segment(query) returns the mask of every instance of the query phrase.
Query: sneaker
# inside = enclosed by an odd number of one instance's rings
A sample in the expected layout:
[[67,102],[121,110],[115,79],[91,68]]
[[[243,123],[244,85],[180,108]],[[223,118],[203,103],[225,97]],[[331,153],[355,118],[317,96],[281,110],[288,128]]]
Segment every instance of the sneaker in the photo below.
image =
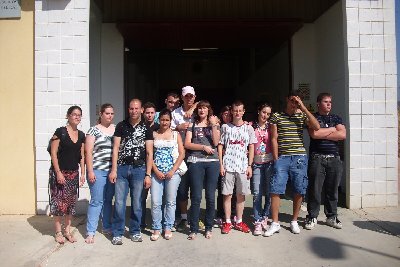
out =
[[176,229],[174,224],[171,228],[171,232],[176,232]]
[[134,242],[142,242],[143,240],[142,235],[140,234],[136,234],[134,235],[130,235],[130,239]]
[[115,238],[114,236],[111,242],[113,245],[121,245],[123,244],[122,239],[122,237],[120,236],[116,236]]
[[269,237],[273,235],[275,233],[279,233],[280,229],[281,228],[279,223],[273,222],[272,222],[267,231],[264,232],[263,236],[265,237]]
[[326,223],[327,225],[337,229],[342,229],[342,224],[340,220],[335,216],[331,217],[326,219]]
[[234,229],[245,233],[249,233],[250,232],[250,228],[248,227],[246,223],[242,222],[238,223],[235,223],[234,228]]
[[290,228],[292,232],[293,233],[295,234],[299,234],[300,232],[300,228],[297,221],[291,221],[290,224]]
[[103,229],[102,232],[105,236],[112,236],[112,229]]
[[181,231],[183,231],[187,229],[188,227],[188,221],[185,219],[181,219],[179,223],[177,223],[176,228],[176,230]]
[[262,228],[264,231],[268,230],[269,227],[268,222],[268,217],[264,217],[261,221],[261,224]]
[[307,217],[306,220],[304,228],[308,230],[310,230],[314,229],[317,224],[317,218],[311,218]]
[[214,228],[218,228],[222,226],[223,220],[220,218],[216,218],[218,219],[214,219],[214,225],[213,226]]
[[232,224],[230,223],[225,222],[222,224],[221,233],[224,234],[228,234],[232,228]]
[[203,222],[200,220],[199,221],[199,230],[205,230],[205,226]]
[[254,224],[254,229],[253,234],[254,236],[258,236],[262,234],[262,222],[260,221],[256,221]]

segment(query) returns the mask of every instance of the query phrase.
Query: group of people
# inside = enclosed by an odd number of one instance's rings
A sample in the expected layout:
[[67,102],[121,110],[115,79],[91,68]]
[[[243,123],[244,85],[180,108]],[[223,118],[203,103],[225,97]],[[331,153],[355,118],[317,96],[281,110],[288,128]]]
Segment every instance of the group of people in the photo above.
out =
[[[272,108],[267,104],[260,105],[257,110],[257,118],[250,122],[244,121],[245,106],[242,101],[236,101],[222,109],[219,118],[214,114],[211,104],[204,100],[195,103],[196,94],[193,87],[186,86],[182,88],[182,104],[179,108],[179,96],[171,92],[165,100],[166,107],[157,113],[155,105],[149,102],[144,104],[138,99],[131,99],[128,109],[129,117],[114,126],[113,122],[114,112],[112,104],[102,104],[97,124],[89,129],[86,135],[77,129],[83,111],[77,106],[70,107],[67,112],[68,124],[56,130],[51,140],[50,197],[50,214],[54,216],[56,242],[60,243],[77,241],[70,231],[72,217],[75,213],[78,188],[84,184],[86,175],[91,195],[87,216],[87,232],[86,243],[93,243],[100,216],[102,220],[102,233],[112,235],[112,245],[122,245],[125,228],[125,215],[128,192],[131,200],[129,224],[129,238],[135,242],[143,241],[141,230],[145,225],[146,200],[150,189],[151,201],[152,233],[150,239],[155,242],[163,235],[166,240],[171,239],[175,230],[189,230],[188,239],[195,240],[201,229],[207,239],[212,238],[212,230],[217,222],[222,234],[228,234],[233,229],[247,233],[252,229],[242,220],[246,195],[253,194],[253,234],[268,236],[280,231],[279,219],[280,195],[285,194],[287,182],[291,182],[293,193],[293,216],[289,227],[294,234],[301,233],[297,220],[304,195],[308,196],[307,206],[308,212],[304,228],[310,230],[316,226],[322,196],[325,200],[326,224],[339,229],[343,226],[337,217],[338,188],[342,174],[342,162],[340,158],[338,141],[346,139],[346,130],[340,117],[331,113],[332,96],[327,93],[319,94],[317,100],[318,112],[312,115],[294,90],[287,95],[285,111],[272,113]],[[310,141],[309,158],[303,143],[303,128],[309,129]],[[206,204],[204,223],[200,220],[200,206],[204,188]],[[217,218],[215,214],[215,194],[218,188]],[[62,228],[62,216],[65,220],[63,233]],[[188,209],[189,196],[192,205]],[[113,197],[116,201],[112,209]]]

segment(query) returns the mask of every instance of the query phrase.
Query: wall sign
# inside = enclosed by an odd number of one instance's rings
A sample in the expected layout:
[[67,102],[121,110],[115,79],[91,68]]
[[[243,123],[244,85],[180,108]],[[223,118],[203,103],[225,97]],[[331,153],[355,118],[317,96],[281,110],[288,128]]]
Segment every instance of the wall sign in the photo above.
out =
[[20,0],[0,0],[0,18],[20,18],[21,16],[21,9]]

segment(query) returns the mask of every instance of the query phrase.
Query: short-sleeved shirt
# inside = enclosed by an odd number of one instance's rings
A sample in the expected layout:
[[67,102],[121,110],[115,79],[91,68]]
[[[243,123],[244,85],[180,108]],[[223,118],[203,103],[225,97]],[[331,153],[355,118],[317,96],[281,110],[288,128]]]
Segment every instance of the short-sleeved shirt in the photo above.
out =
[[81,158],[81,149],[82,145],[85,141],[85,135],[82,131],[78,130],[78,139],[76,143],[73,142],[70,137],[66,128],[67,127],[61,127],[56,129],[54,135],[57,136],[60,141],[58,151],[58,163],[61,170],[72,170],[74,171],[79,169],[79,165]]
[[204,151],[194,150],[187,150],[188,157],[193,156],[191,157],[204,158],[218,160],[218,155],[216,147],[213,142],[212,137],[212,128],[211,126],[205,127],[199,127],[195,125],[194,125],[186,129],[191,132],[192,132],[192,138],[191,142],[194,144],[198,144],[213,147],[211,148],[215,149],[215,153],[210,155]]
[[241,126],[237,126],[231,123],[222,125],[221,130],[221,137],[219,143],[223,145],[225,149],[225,152],[223,158],[223,163],[225,170],[230,172],[245,173],[247,169],[248,163],[248,145],[257,143],[257,141],[253,127],[247,124],[242,124]]
[[271,151],[272,153],[270,135],[271,137],[270,131],[270,127],[269,122],[266,123],[265,128],[260,128],[257,123],[258,122],[253,122],[252,125],[255,132],[255,137],[256,135],[257,142],[254,146],[254,163],[263,163],[263,161],[259,161],[259,159],[268,160],[272,160],[272,156]]
[[[326,154],[330,154],[338,156],[339,154],[339,149],[338,142],[325,139],[314,139],[310,137],[310,153]],[[319,123],[321,128],[324,128],[335,127],[340,124],[343,124],[342,118],[334,114],[324,115],[322,115],[317,112],[314,115]]]
[[145,124],[143,120],[134,126],[131,125],[128,118],[123,121],[117,124],[114,135],[116,137],[120,137],[121,139],[118,156],[117,165],[141,165],[145,164],[146,158],[146,152],[145,141],[149,140],[153,140],[153,135],[151,130]]
[[[183,109],[183,107],[179,107],[172,112],[172,115],[171,128],[174,129],[179,125],[186,122],[193,122],[193,117],[191,118],[184,118],[185,112]],[[186,131],[179,131],[181,135],[183,143],[185,141]]]
[[113,136],[108,135],[95,126],[88,129],[87,135],[93,136],[95,138],[94,142],[93,151],[93,169],[102,170],[108,171],[111,166],[112,151],[113,143]]
[[307,126],[306,122],[307,118],[305,114],[301,112],[290,115],[284,112],[277,112],[272,115],[270,119],[270,123],[277,126],[278,140],[278,155],[302,155],[306,154],[303,141],[303,129]]

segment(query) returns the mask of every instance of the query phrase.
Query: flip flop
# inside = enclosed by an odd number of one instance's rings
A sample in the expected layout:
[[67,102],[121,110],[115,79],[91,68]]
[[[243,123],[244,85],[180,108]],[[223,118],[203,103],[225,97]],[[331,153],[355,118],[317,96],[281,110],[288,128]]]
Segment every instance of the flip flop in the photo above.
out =
[[69,232],[65,232],[64,235],[65,238],[71,243],[73,243],[77,241],[73,235]]
[[193,232],[189,234],[187,238],[189,240],[195,240],[197,235],[197,234]]
[[156,232],[155,232],[151,235],[150,240],[153,241],[157,241],[158,240],[160,236],[160,232],[158,231]]
[[64,244],[65,243],[65,239],[61,231],[57,232],[56,232],[54,236],[56,242],[60,244]]
[[212,231],[206,231],[205,234],[205,238],[207,239],[211,239],[212,235]]
[[93,244],[94,242],[94,235],[88,235],[85,240],[86,243],[89,244]]

